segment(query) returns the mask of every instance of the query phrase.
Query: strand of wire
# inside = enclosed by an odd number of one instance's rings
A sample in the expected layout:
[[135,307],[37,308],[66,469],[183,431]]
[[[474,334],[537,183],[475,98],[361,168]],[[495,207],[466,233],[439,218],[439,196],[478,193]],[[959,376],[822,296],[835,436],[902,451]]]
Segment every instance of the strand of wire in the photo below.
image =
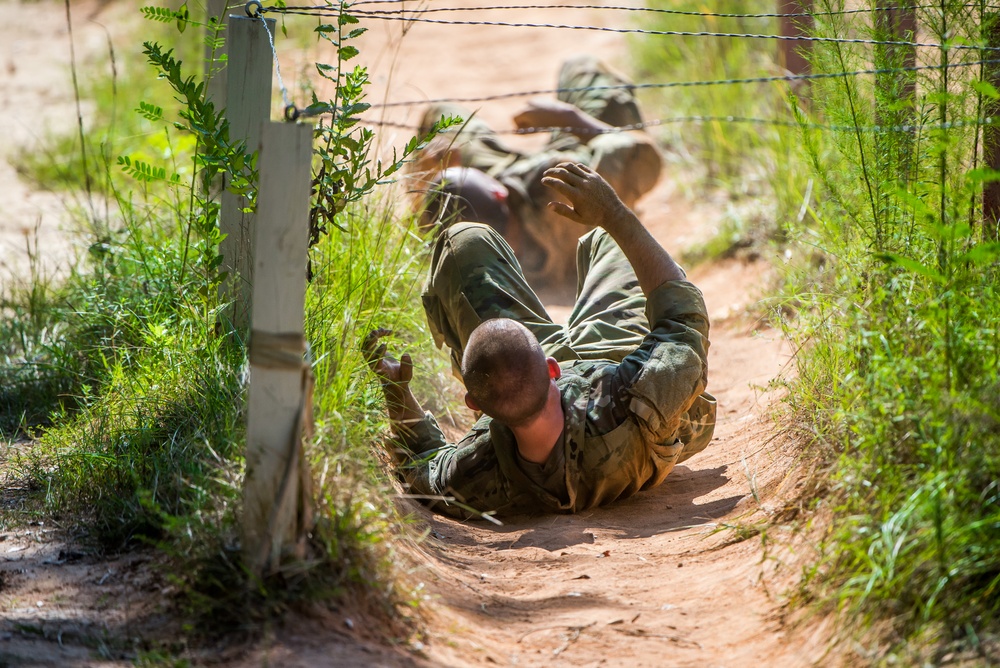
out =
[[[841,132],[860,132],[877,134],[896,133],[911,133],[917,130],[948,130],[968,127],[1000,125],[1000,120],[990,117],[933,124],[913,123],[907,124],[866,126],[811,123],[798,121],[734,116],[707,116],[693,115],[651,120],[639,123],[602,130],[595,130],[588,134],[612,134],[668,125],[691,123],[721,123],[748,124]],[[555,132],[579,132],[580,128],[564,127],[530,127],[491,132],[496,135],[525,135]],[[388,121],[360,119],[364,124],[418,131],[418,127],[410,124]],[[444,130],[445,134],[457,130]]]
[[268,37],[274,61],[277,78],[284,105],[286,109],[294,106],[291,100],[287,89],[282,78],[279,60],[275,46],[274,38],[266,19],[263,17],[261,12],[258,16],[263,24]]
[[[770,39],[784,41],[875,45],[964,50],[1000,51],[1000,47],[992,47],[983,45],[930,43],[896,40],[879,40],[860,38],[828,37],[765,34],[757,33],[737,33],[702,31],[678,31],[607,27],[603,26],[493,21],[466,21],[369,14],[365,15],[372,19],[390,21],[417,22],[444,25],[486,26],[503,27],[557,29],[665,36],[742,38],[751,39]],[[295,15],[339,17],[341,12],[325,8],[319,11],[303,11],[290,8],[271,7],[261,10]]]
[[[865,8],[811,12],[779,13],[719,13],[614,5],[610,6],[598,5],[501,5],[478,7],[440,7],[413,9],[402,8],[381,10],[373,9],[356,9],[361,5],[374,5],[399,4],[410,0],[363,0],[351,4],[349,9],[354,12],[372,15],[383,14],[403,14],[412,15],[449,12],[552,9],[625,11],[666,15],[720,18],[744,18],[748,19],[767,18],[806,18],[824,16],[851,15],[887,11],[886,8]],[[892,7],[893,11],[913,11],[934,8],[934,5],[912,5],[908,6]],[[300,10],[309,10],[330,9],[329,7],[313,6],[291,6],[286,9]]]
[[520,97],[602,90],[625,90],[658,89],[744,84],[805,81],[841,78],[866,75],[887,75],[916,72],[926,70],[936,70],[996,64],[1000,64],[1000,59],[992,59],[937,65],[925,65],[849,71],[843,72],[769,76],[712,80],[651,83],[634,83],[614,85],[541,89],[473,97],[428,99],[415,101],[406,101],[372,104],[370,108],[385,108],[452,103],[466,104],[487,102]]

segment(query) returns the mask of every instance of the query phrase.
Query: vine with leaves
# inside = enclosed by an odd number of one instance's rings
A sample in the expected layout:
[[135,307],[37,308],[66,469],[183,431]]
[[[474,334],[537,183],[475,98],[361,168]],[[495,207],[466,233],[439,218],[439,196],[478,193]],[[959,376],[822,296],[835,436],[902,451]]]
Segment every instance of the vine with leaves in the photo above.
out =
[[320,101],[313,92],[312,102],[304,111],[304,115],[331,115],[329,123],[322,121],[316,127],[315,163],[312,188],[313,198],[310,220],[310,246],[315,245],[331,226],[343,231],[344,227],[337,222],[338,215],[350,204],[360,200],[394,175],[420,150],[440,132],[461,123],[461,118],[446,117],[439,120],[424,137],[413,136],[398,153],[394,148],[392,158],[387,165],[378,160],[372,161],[371,152],[374,135],[373,130],[359,125],[362,114],[371,107],[363,100],[369,81],[367,69],[361,66],[348,67],[347,63],[359,55],[359,50],[349,42],[361,36],[367,29],[359,25],[359,19],[349,13],[349,3],[343,2],[329,4],[340,8],[336,23],[321,24],[314,29],[317,35],[334,46],[338,55],[336,65],[316,63],[317,73],[324,79],[334,84],[335,93],[332,100]]
[[[444,117],[424,136],[414,136],[386,162],[372,156],[374,131],[361,125],[362,115],[371,106],[363,100],[370,81],[367,69],[359,65],[349,66],[348,62],[360,54],[352,42],[367,31],[349,11],[350,3],[342,1],[327,4],[340,10],[336,22],[319,25],[314,29],[318,37],[335,46],[337,57],[335,64],[316,63],[316,70],[321,78],[333,84],[334,98],[321,101],[313,91],[311,103],[301,112],[300,117],[320,117],[314,132],[314,159],[311,198],[309,246],[314,246],[331,228],[346,229],[337,219],[347,206],[364,198],[380,184],[386,183],[441,131],[462,123],[460,118]],[[230,174],[226,189],[247,198],[253,208],[257,181],[256,154],[248,151],[245,143],[231,139],[223,110],[218,110],[206,97],[207,83],[182,74],[181,62],[158,44],[146,41],[144,51],[149,61],[174,90],[182,107],[175,127],[194,134],[198,140],[194,160],[202,188],[192,188],[192,221],[188,228],[188,239],[194,231],[202,241],[202,267],[215,271],[221,264],[221,257],[205,253],[221,241],[217,218],[218,205],[203,196],[221,173]],[[160,22],[175,22],[181,33],[191,21],[186,4],[177,10],[161,7],[144,7],[140,10],[148,19]],[[167,179],[165,171],[123,156],[118,159],[122,169],[140,181]],[[153,120],[162,118],[162,109],[143,102],[137,112]],[[221,28],[213,22],[208,27],[216,33],[206,38],[217,45]]]

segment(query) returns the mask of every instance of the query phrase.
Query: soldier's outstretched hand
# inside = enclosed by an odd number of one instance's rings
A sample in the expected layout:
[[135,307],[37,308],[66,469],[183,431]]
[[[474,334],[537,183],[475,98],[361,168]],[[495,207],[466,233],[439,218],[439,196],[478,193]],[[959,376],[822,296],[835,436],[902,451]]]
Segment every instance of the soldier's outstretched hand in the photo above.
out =
[[387,344],[380,342],[381,338],[392,334],[391,330],[380,328],[369,333],[364,340],[362,347],[363,354],[371,369],[379,378],[388,398],[394,389],[406,389],[413,376],[413,363],[409,354],[403,354],[399,361],[386,354]]
[[628,210],[613,189],[602,176],[582,163],[564,162],[545,171],[541,182],[566,198],[569,202],[554,201],[549,203],[549,207],[559,214],[571,220],[585,225],[600,226],[610,231],[623,216],[630,216]]

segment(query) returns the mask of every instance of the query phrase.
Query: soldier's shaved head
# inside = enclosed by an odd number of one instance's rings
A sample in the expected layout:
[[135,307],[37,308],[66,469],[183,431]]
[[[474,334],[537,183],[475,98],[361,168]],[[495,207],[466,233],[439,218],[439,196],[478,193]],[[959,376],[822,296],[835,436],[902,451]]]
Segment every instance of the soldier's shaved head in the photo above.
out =
[[485,414],[508,426],[520,426],[539,413],[545,405],[548,395],[550,378],[547,359],[535,336],[519,322],[504,318],[486,320],[472,332],[464,351],[462,362],[462,372],[469,397]]

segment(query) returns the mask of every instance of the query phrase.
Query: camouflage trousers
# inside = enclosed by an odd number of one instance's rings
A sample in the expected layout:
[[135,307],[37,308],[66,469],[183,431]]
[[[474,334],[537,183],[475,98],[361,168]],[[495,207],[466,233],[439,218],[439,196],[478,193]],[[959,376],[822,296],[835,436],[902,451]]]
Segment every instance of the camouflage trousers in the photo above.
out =
[[[577,298],[566,325],[554,323],[537,296],[525,279],[513,251],[500,235],[489,226],[476,223],[458,223],[442,231],[435,244],[428,279],[422,294],[423,304],[436,345],[450,348],[454,372],[459,378],[463,351],[473,330],[484,320],[503,317],[519,321],[535,335],[546,354],[561,363],[579,360],[607,360],[618,362],[638,348],[650,328],[645,312],[646,300],[631,265],[618,245],[602,228],[594,229],[579,240],[577,251]],[[709,393],[702,393],[680,419],[677,435],[686,445],[679,461],[683,461],[704,449],[711,440],[716,420],[716,401]]]
[[484,320],[502,317],[519,321],[535,335],[546,354],[561,362],[604,359],[618,361],[637,348],[649,330],[645,312],[645,299],[633,269],[617,244],[602,228],[596,228],[580,239],[577,251],[577,300],[566,325],[554,323],[537,296],[525,279],[514,253],[501,236],[488,226],[475,223],[460,223],[443,230],[435,243],[429,277],[423,293],[423,303],[437,346],[448,345],[456,371],[460,368],[462,353],[472,331]]

